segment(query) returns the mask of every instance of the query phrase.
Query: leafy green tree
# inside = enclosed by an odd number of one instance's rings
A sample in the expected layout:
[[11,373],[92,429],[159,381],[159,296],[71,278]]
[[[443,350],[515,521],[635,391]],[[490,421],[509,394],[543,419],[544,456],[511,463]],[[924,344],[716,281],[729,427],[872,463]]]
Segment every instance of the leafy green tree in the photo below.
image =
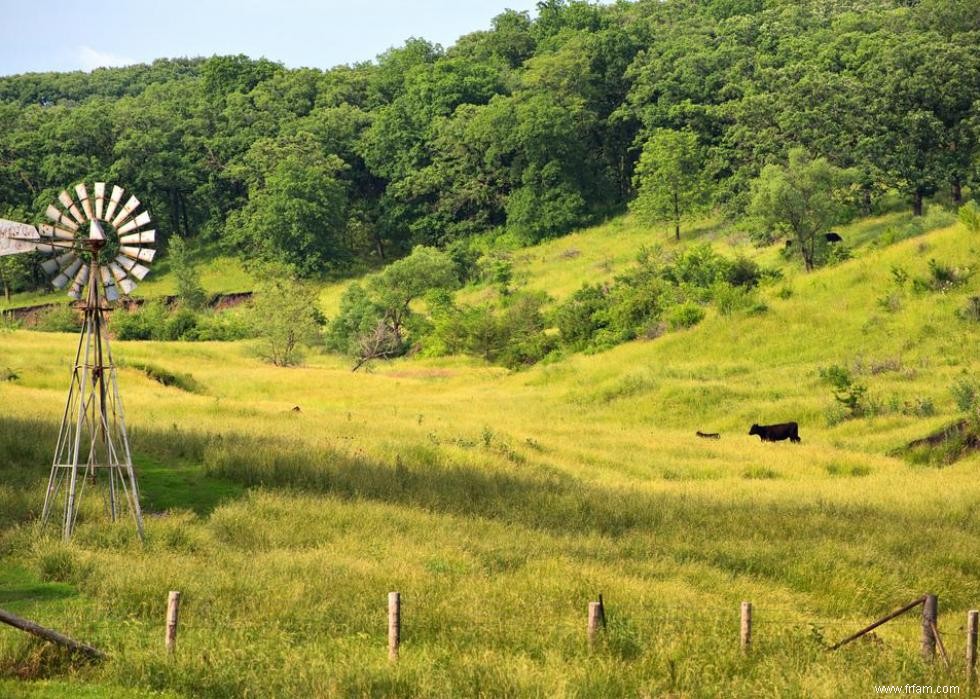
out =
[[450,255],[430,247],[417,246],[410,255],[389,265],[381,272],[369,278],[365,285],[351,284],[342,296],[340,312],[330,325],[327,337],[327,347],[345,353],[355,359],[354,370],[374,359],[383,359],[401,355],[408,349],[413,333],[413,325],[417,325],[419,319],[411,305],[433,291],[448,291],[456,288],[459,284],[455,262]]
[[277,366],[289,366],[297,364],[302,360],[301,347],[318,342],[323,318],[317,307],[319,290],[312,284],[302,281],[290,267],[282,264],[268,264],[260,270],[253,300],[253,322],[258,335],[261,339],[260,352],[265,359]]
[[31,269],[34,263],[33,255],[21,254],[0,256],[0,286],[3,290],[4,299],[8,305],[11,301],[11,295],[13,291],[24,288],[31,279]]
[[704,161],[697,137],[693,132],[659,129],[648,139],[643,148],[634,178],[638,193],[630,207],[642,221],[651,222],[668,220],[674,224],[675,238],[680,241],[680,226],[682,221],[704,210],[707,205],[709,188],[704,168]]
[[788,232],[795,238],[794,248],[799,250],[807,270],[812,272],[817,262],[817,254],[824,235],[834,223],[839,222],[842,208],[843,190],[849,181],[850,173],[832,165],[824,158],[811,158],[801,147],[790,151],[788,165],[767,165],[753,184],[750,212],[770,227]]
[[336,267],[351,258],[346,236],[348,198],[345,185],[340,177],[346,166],[339,157],[321,152],[311,134],[301,133],[287,138],[258,140],[251,148],[236,172],[248,183],[249,199],[244,207],[230,215],[226,237],[230,242],[244,246],[258,259],[292,265],[304,278],[317,275]]
[[168,255],[171,269],[175,275],[177,288],[177,296],[183,305],[192,310],[201,310],[207,302],[207,296],[200,279],[200,275],[185,240],[178,236],[172,236],[168,242]]

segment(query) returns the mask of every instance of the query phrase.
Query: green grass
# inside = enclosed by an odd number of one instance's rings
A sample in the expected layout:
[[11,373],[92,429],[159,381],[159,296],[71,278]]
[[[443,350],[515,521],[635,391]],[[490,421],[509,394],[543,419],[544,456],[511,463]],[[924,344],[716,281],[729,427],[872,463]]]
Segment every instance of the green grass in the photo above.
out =
[[[110,660],[96,667],[68,661],[10,630],[0,631],[0,694],[49,696],[68,686],[106,698],[161,691],[177,696],[871,696],[874,683],[960,684],[966,697],[960,628],[966,611],[980,604],[979,454],[942,467],[912,464],[889,453],[959,417],[949,388],[963,371],[980,372],[980,328],[954,314],[980,286],[978,277],[944,295],[893,288],[892,265],[923,276],[932,257],[958,266],[975,264],[980,243],[959,226],[940,228],[891,245],[874,245],[876,223],[865,221],[840,232],[857,241],[854,260],[806,276],[770,249],[757,250],[711,221],[691,237],[780,266],[785,279],[762,290],[770,310],[760,315],[709,315],[696,327],[591,355],[575,355],[515,373],[462,358],[403,359],[354,374],[340,357],[312,354],[304,367],[283,370],[260,363],[245,343],[114,343],[116,357],[192,377],[199,394],[163,386],[136,369],[122,369],[120,379],[147,511],[148,546],[140,548],[128,522],[105,525],[97,499],[88,500],[75,541],[67,547],[34,531],[75,337],[19,331],[0,334],[0,356],[19,378],[0,383],[0,570],[0,589],[18,590],[36,619],[110,651]],[[663,235],[626,219],[515,254],[516,270],[560,297],[573,291],[597,261],[612,258],[610,274],[631,264],[638,246]],[[926,591],[940,595],[941,624],[954,669],[917,659],[918,620],[908,615],[878,630],[879,643],[858,643],[828,654],[827,645]],[[881,407],[872,418],[829,420],[835,400],[818,370],[831,364],[847,365]],[[385,659],[385,599],[395,589],[403,593],[404,646],[397,666]],[[184,592],[178,656],[169,662],[162,646],[164,604],[170,588]],[[763,444],[747,434],[749,424],[798,420],[803,444]],[[611,627],[591,654],[585,643],[585,606],[602,592]],[[756,643],[749,658],[737,650],[738,605],[745,598],[755,603]],[[889,407],[931,399],[936,413],[922,418]],[[877,300],[892,291],[901,298],[890,311]],[[47,598],[37,590],[71,590],[71,597]],[[697,430],[723,433],[720,440],[697,440]],[[890,213],[888,227],[909,219]]]

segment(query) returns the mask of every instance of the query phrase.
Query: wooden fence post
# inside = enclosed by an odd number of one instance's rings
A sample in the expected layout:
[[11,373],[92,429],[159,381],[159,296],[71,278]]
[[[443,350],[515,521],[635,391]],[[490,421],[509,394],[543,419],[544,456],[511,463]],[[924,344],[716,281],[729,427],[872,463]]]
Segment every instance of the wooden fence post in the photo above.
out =
[[936,625],[938,614],[938,599],[936,595],[932,594],[927,594],[923,605],[922,620],[921,651],[923,658],[928,661],[934,660],[936,651],[936,637],[934,631]]
[[400,640],[400,593],[396,591],[389,592],[388,599],[388,649],[389,661],[398,661]]
[[978,627],[980,627],[980,611],[976,610],[968,611],[966,657],[968,681],[973,686],[977,680],[977,668],[978,656],[977,652],[978,640]]
[[590,649],[594,646],[597,637],[601,622],[602,614],[602,607],[600,602],[589,602],[588,609],[588,616],[587,631],[588,641]]
[[175,652],[179,611],[180,599],[181,593],[178,591],[169,591],[166,616],[165,646],[168,654],[172,656]]
[[740,644],[742,652],[748,652],[751,646],[752,626],[752,603],[744,600],[741,604]]

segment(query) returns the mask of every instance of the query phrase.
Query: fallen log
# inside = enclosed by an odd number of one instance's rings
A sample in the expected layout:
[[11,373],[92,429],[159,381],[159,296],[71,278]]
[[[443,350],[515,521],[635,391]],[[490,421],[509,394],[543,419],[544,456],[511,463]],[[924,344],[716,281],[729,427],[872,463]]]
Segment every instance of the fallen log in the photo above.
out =
[[106,657],[105,653],[98,649],[76,641],[53,630],[41,626],[32,621],[22,618],[0,608],[0,622],[4,623],[48,641],[66,647],[72,651],[80,653],[94,659],[102,659]]

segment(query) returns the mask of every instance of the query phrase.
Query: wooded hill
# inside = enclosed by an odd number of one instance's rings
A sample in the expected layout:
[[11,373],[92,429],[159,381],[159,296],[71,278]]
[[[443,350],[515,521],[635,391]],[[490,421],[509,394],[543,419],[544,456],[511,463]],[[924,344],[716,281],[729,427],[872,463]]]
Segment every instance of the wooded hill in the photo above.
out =
[[[0,78],[0,217],[34,219],[63,187],[82,180],[119,181],[146,201],[161,232],[219,244],[246,257],[292,263],[303,276],[347,275],[400,256],[417,244],[460,245],[488,232],[529,243],[570,230],[624,209],[644,187],[642,156],[654,159],[666,136],[683,139],[693,156],[675,167],[697,169],[699,197],[692,207],[718,206],[737,219],[749,204],[749,184],[768,162],[785,162],[791,148],[800,147],[854,173],[854,185],[841,213],[873,211],[880,193],[897,188],[919,212],[924,198],[938,193],[957,203],[978,177],[978,128],[980,124],[980,3],[976,0],[864,1],[719,0],[696,2],[642,0],[605,5],[563,0],[546,0],[534,16],[509,10],[492,19],[491,29],[466,35],[448,49],[415,37],[372,62],[329,69],[287,69],[276,62],[239,56],[162,60],[146,65],[72,73],[31,74]],[[6,275],[16,289],[44,283],[28,264],[8,258]],[[658,207],[637,206],[638,212],[656,216]]]

